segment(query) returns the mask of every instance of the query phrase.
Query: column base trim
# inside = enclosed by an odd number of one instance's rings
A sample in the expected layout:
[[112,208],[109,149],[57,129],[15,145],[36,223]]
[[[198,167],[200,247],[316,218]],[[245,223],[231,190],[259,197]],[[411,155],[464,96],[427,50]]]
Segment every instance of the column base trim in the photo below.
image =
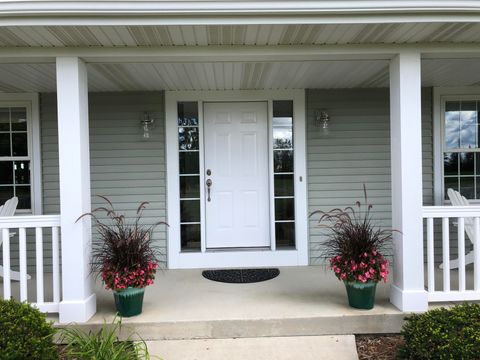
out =
[[83,323],[88,321],[96,312],[96,294],[93,294],[84,300],[80,301],[61,301],[59,305],[59,324],[65,324],[73,322],[79,323]]
[[404,290],[395,285],[391,285],[390,292],[390,302],[400,310],[404,312],[424,312],[428,310],[428,293],[424,290]]

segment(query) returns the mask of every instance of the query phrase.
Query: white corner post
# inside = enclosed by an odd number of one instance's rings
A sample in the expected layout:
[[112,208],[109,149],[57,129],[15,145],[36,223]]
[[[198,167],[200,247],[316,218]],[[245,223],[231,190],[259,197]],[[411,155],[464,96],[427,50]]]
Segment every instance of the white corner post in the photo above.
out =
[[92,280],[90,274],[91,244],[91,221],[87,216],[76,222],[81,215],[91,210],[90,181],[90,169],[87,70],[85,63],[77,57],[59,57],[56,61],[58,121],[61,227],[62,283],[62,299],[59,309],[59,323],[80,322],[86,322],[96,311],[96,297],[92,290]]
[[423,229],[422,208],[423,204],[422,195],[422,152],[421,117],[421,57],[419,52],[407,52],[399,54],[390,61],[390,99],[392,202],[392,228],[400,232],[394,232],[393,247],[394,251],[393,278],[393,283],[391,287],[390,300],[396,307],[405,312],[417,312],[426,311],[428,307],[427,293],[424,288]]

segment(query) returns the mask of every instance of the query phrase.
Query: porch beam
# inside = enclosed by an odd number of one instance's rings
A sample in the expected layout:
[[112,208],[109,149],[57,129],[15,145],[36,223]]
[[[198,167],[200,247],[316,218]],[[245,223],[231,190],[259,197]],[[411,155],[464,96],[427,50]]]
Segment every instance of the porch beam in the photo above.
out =
[[402,52],[392,59],[390,66],[390,107],[391,139],[392,227],[399,232],[394,232],[393,250],[394,248],[393,283],[391,287],[390,301],[402,311],[415,312],[426,311],[428,307],[427,293],[424,288],[424,278],[422,196],[422,148],[421,125],[421,58],[419,52]]
[[84,62],[76,57],[60,57],[56,59],[57,73],[58,138],[59,148],[61,231],[62,281],[63,296],[59,308],[59,319],[61,323],[78,322],[85,322],[96,312],[96,300],[92,290],[92,280],[90,276],[91,238],[91,220],[86,217],[77,222],[79,216],[91,210],[88,108],[87,70]]
[[264,46],[242,45],[228,46],[224,45],[214,46],[171,46],[147,48],[131,47],[120,48],[116,47],[86,48],[79,47],[71,48],[50,48],[28,47],[0,48],[0,63],[55,63],[57,57],[80,57],[87,63],[145,63],[158,62],[162,63],[179,62],[209,62],[213,61],[250,62],[323,61],[344,60],[392,60],[399,52],[420,52],[423,59],[447,58],[480,58],[480,44],[444,43],[446,44],[421,43],[419,44],[371,44],[319,45],[284,45]]

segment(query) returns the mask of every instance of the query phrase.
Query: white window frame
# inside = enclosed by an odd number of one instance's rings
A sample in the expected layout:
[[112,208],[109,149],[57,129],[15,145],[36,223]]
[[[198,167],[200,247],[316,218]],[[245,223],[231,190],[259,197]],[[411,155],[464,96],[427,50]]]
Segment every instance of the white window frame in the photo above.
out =
[[[166,153],[168,220],[169,225],[167,245],[168,257],[168,268],[206,268],[261,266],[287,266],[308,265],[308,223],[307,200],[306,147],[306,141],[305,90],[236,90],[232,91],[165,91],[166,127]],[[275,240],[271,231],[271,248],[259,250],[249,249],[242,250],[216,251],[205,249],[205,212],[204,207],[205,187],[201,185],[201,229],[202,243],[200,252],[181,252],[180,241],[180,215],[179,170],[177,110],[177,102],[198,102],[200,147],[204,150],[203,141],[203,103],[218,101],[237,101],[241,102],[256,101],[264,101],[268,103],[268,122],[270,138],[272,138],[272,104],[276,100],[293,100],[294,110],[294,129],[295,215],[295,235],[296,245],[295,249],[275,249]],[[273,206],[273,165],[269,159],[270,173],[270,223],[274,228]],[[270,153],[269,158],[273,158],[273,150],[272,139],[270,140],[269,149]],[[200,183],[205,184],[204,171],[200,171]],[[200,160],[200,169],[204,168],[202,150]]]
[[[41,151],[40,130],[39,107],[39,97],[37,93],[2,93],[0,96],[0,107],[25,107],[27,111],[27,125],[28,149],[30,161],[31,206],[31,210],[24,210],[20,209],[15,212],[18,214],[27,214],[38,215],[42,214],[43,205],[42,202],[42,192]],[[14,159],[12,157],[2,157],[2,160]]]
[[[433,92],[433,118],[434,148],[434,204],[439,206],[447,204],[451,204],[449,200],[445,200],[444,187],[444,172],[443,163],[444,145],[445,123],[444,119],[445,107],[445,102],[453,100],[473,100],[480,101],[480,87],[434,87]],[[474,200],[469,199],[469,203],[480,204],[480,199]]]

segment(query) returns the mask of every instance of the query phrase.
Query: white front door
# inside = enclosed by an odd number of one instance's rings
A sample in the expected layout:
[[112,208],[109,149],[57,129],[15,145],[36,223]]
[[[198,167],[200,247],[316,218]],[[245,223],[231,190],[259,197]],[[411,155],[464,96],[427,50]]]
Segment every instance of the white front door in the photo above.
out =
[[206,204],[206,248],[216,248],[269,247],[270,241],[268,155],[268,131],[267,102],[233,102],[215,103],[204,103],[204,134],[206,194],[205,198]]

